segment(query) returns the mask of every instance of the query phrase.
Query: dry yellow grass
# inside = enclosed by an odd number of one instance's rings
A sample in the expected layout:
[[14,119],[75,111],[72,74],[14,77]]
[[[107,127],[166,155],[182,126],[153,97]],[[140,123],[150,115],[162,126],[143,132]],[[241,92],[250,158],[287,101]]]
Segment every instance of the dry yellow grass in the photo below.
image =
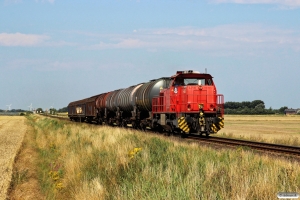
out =
[[12,171],[15,157],[21,145],[26,129],[25,118],[18,116],[0,116],[0,175],[1,173],[0,180],[0,199],[6,199],[7,192],[11,179],[12,175]]
[[269,116],[263,115],[259,116],[257,115],[253,116],[249,115],[226,115],[225,118],[225,128],[220,130],[220,132],[216,135],[222,136],[248,139],[257,141],[261,141],[275,143],[281,143],[283,144],[300,146],[300,116],[298,115],[291,116],[273,115]]
[[[40,163],[38,167],[43,190],[47,199],[210,199],[275,199],[278,192],[299,192],[300,178],[300,172],[299,163],[266,155],[260,155],[242,148],[232,149],[215,149],[215,147],[201,146],[195,143],[183,142],[176,138],[136,131],[129,129],[113,128],[105,126],[94,126],[82,123],[71,123],[54,119],[48,119],[41,116],[27,117],[35,130],[36,143],[40,156]],[[243,122],[247,124],[256,120],[264,123],[266,119],[253,116],[244,118]],[[129,153],[136,148],[142,148],[140,152],[132,158]],[[231,122],[239,121],[243,118],[233,118]]]

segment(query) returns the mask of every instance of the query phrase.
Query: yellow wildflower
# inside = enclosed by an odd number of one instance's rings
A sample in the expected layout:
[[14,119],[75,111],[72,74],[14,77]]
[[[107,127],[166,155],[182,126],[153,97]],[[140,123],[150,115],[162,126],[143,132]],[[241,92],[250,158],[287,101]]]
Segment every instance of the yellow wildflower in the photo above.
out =
[[133,158],[135,155],[136,154],[143,149],[141,148],[134,148],[133,150],[129,151],[128,156],[131,158]]
[[56,182],[55,188],[58,189],[62,189],[63,187],[63,183],[62,182],[58,182],[57,184]]

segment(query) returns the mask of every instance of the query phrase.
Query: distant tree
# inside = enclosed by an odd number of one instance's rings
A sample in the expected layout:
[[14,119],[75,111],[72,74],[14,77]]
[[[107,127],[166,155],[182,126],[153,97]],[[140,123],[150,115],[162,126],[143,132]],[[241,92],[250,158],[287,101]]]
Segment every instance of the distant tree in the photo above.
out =
[[260,108],[264,109],[265,107],[266,106],[262,103],[258,104],[254,107],[256,108]]
[[284,114],[285,109],[289,109],[288,108],[287,106],[282,106],[284,107],[279,108],[278,112],[279,110],[279,114],[280,113]]
[[265,111],[265,110],[262,106],[258,106],[253,109],[253,110],[255,114],[266,114]]
[[[227,114],[246,114],[251,115],[251,114],[255,115],[260,114],[271,114],[280,113],[279,110],[272,109],[272,107],[271,107],[268,109],[265,108],[265,106],[264,101],[260,100],[253,100],[255,101],[232,102],[225,102],[224,107],[224,113]],[[282,114],[284,110],[285,109],[283,109]]]
[[247,106],[243,108],[241,114],[249,114],[251,111]]
[[250,101],[236,102],[225,102],[224,106],[225,110],[226,108],[233,109],[246,108],[246,107],[250,108],[254,108],[258,105],[260,104],[264,105],[264,101],[260,100],[255,100],[251,102]]
[[241,107],[241,103],[237,102],[225,102],[224,107],[224,108],[235,109],[239,109],[237,108]]
[[52,108],[50,109],[49,110],[49,114],[55,115],[57,112],[57,110],[53,108]]
[[271,106],[269,109],[265,109],[266,114],[275,114],[276,112],[276,110],[273,110]]
[[26,112],[26,110],[18,109],[12,109],[11,112]]
[[249,101],[243,101],[242,103],[241,101],[241,105],[244,109],[246,107],[251,108],[251,102]]
[[30,115],[34,113],[31,111],[26,111],[26,115]]
[[64,107],[60,109],[58,109],[58,112],[68,112],[68,107]]
[[251,102],[251,106],[249,107],[254,108],[258,105],[261,104],[265,105],[264,104],[264,101],[260,100],[255,100]]

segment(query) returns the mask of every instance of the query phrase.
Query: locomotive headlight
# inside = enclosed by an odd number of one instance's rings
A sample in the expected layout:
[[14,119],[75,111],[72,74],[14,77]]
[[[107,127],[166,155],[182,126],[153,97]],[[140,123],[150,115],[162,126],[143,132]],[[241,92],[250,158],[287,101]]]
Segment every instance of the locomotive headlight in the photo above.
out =
[[199,109],[203,109],[203,104],[198,104],[199,108]]
[[210,106],[210,110],[213,111],[214,109],[214,105],[212,103]]
[[191,109],[191,105],[189,103],[187,106],[188,111],[192,110]]

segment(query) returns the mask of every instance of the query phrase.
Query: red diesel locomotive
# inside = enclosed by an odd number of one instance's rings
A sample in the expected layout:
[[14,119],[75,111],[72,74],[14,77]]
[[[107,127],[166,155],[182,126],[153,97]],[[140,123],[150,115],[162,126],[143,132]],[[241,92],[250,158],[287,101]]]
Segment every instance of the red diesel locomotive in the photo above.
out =
[[224,95],[218,94],[211,75],[191,70],[187,71],[177,71],[176,75],[169,77],[165,77],[153,80],[126,88],[113,91],[93,96],[79,101],[71,102],[68,106],[68,115],[71,120],[78,121],[84,121],[92,123],[105,124],[116,126],[155,130],[160,132],[173,133],[180,133],[183,137],[189,134],[206,135],[217,133],[220,129],[224,127]]

